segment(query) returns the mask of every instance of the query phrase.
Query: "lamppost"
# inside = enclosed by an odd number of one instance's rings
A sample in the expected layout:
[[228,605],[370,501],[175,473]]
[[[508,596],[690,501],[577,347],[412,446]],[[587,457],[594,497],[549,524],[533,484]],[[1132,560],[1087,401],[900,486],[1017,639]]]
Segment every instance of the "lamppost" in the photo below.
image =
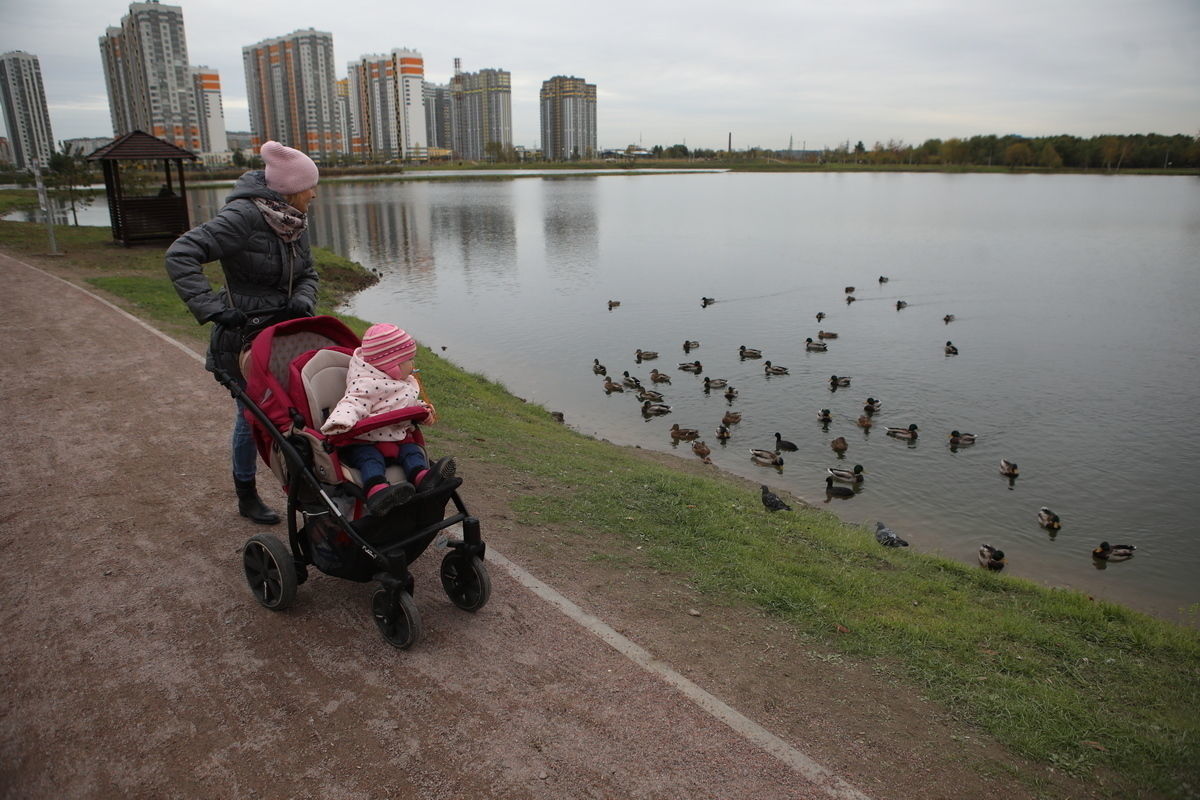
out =
[[33,173],[40,206],[45,218],[48,234],[51,255],[59,255],[52,220],[49,200],[42,177],[39,158],[31,158],[31,169]]

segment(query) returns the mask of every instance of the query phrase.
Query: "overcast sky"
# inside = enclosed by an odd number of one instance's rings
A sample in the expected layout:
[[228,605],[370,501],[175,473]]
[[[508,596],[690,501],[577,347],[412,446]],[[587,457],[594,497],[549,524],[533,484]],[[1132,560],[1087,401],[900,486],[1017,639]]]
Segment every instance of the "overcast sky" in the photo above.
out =
[[[249,130],[241,47],[308,27],[332,33],[339,77],[344,77],[346,61],[406,46],[423,53],[426,80],[445,84],[459,56],[466,72],[498,67],[512,73],[513,144],[539,147],[538,94],[542,81],[559,74],[579,76],[598,87],[598,143],[603,149],[635,143],[724,148],[730,133],[735,147],[801,148],[894,139],[909,142],[992,133],[1096,135],[1110,133],[1200,134],[1200,0],[900,0],[681,2],[612,0],[578,6],[559,1],[404,3],[373,0],[183,0],[189,61],[220,69],[227,130]],[[118,25],[130,4],[111,0],[0,0],[0,52],[20,49],[39,56],[55,139],[113,135],[97,42],[107,27]]]

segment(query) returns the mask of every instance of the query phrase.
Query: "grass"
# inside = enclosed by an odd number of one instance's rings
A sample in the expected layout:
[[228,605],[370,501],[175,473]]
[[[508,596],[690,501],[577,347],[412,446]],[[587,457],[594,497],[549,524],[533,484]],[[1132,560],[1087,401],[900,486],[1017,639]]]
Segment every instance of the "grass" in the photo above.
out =
[[[935,557],[878,547],[870,531],[811,508],[774,516],[763,511],[756,491],[733,479],[663,466],[634,451],[588,438],[552,421],[546,410],[519,400],[498,384],[462,370],[423,347],[420,355],[423,378],[440,411],[439,447],[470,460],[502,464],[544,489],[515,493],[510,504],[519,521],[553,525],[582,543],[605,541],[640,545],[633,558],[696,588],[717,603],[753,606],[785,624],[833,658],[854,659],[902,680],[1021,755],[1079,779],[1103,776],[1110,796],[1195,797],[1200,790],[1200,721],[1200,633],[1071,591],[1056,590]],[[107,229],[78,229],[63,246],[67,261],[93,284],[166,330],[205,335],[179,303],[162,269],[162,246],[124,249],[106,244]],[[330,254],[320,253],[323,304],[374,281],[360,267]],[[44,251],[44,229],[29,223],[0,223],[0,247],[23,256]],[[361,333],[367,323],[348,320]]]

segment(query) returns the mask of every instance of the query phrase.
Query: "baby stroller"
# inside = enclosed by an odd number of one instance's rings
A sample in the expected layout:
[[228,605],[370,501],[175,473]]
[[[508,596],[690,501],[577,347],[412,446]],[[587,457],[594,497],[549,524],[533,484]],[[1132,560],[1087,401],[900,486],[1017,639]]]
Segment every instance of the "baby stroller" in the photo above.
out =
[[[256,599],[268,609],[283,610],[293,603],[310,564],[326,574],[358,582],[379,581],[372,602],[374,618],[383,637],[395,647],[405,650],[421,638],[421,618],[413,599],[414,582],[408,566],[425,551],[443,529],[462,523],[463,539],[447,539],[440,572],[442,586],[453,604],[472,613],[485,606],[491,592],[478,520],[470,514],[456,491],[463,481],[459,476],[441,481],[382,516],[367,514],[358,472],[341,463],[336,448],[375,428],[411,419],[413,442],[425,447],[418,424],[429,416],[423,407],[405,408],[366,418],[349,431],[335,435],[321,434],[320,425],[344,394],[347,365],[360,339],[338,319],[322,316],[289,320],[262,329],[241,361],[246,386],[223,370],[217,373],[218,380],[245,404],[258,452],[281,483],[287,495],[288,546],[267,532],[251,537],[241,550],[245,576]],[[391,482],[404,481],[399,467],[391,466],[388,477]],[[447,502],[452,502],[457,513],[445,516]]]

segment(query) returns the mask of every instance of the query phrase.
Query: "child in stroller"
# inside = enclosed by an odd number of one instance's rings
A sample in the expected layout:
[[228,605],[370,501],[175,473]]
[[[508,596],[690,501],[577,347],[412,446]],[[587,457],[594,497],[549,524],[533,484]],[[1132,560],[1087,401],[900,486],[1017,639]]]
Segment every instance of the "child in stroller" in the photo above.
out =
[[[389,644],[404,650],[421,638],[421,619],[412,597],[415,582],[407,567],[426,550],[440,532],[461,523],[462,538],[447,538],[439,576],[444,590],[456,607],[473,612],[483,607],[490,597],[490,579],[483,561],[486,551],[477,518],[470,515],[457,490],[462,483],[451,458],[428,467],[420,424],[430,418],[434,409],[427,401],[366,415],[340,433],[323,433],[321,427],[347,394],[348,367],[363,343],[342,322],[329,316],[288,320],[262,330],[241,363],[245,386],[221,369],[216,376],[245,407],[258,452],[283,485],[287,496],[288,544],[269,533],[256,534],[243,546],[242,559],[247,582],[259,603],[272,610],[283,610],[295,602],[298,585],[306,580],[309,563],[326,574],[358,582],[379,581],[372,605],[376,625]],[[403,488],[385,504],[368,501],[363,476],[341,458],[346,447],[390,426],[400,426],[409,449],[408,474],[401,465],[383,463],[385,482]],[[416,345],[399,329],[387,325],[390,342],[410,361]],[[458,512],[445,515],[450,501]]]
[[[414,373],[415,342],[407,332],[394,325],[382,323],[371,326],[364,334],[361,347],[355,350],[347,369],[345,394],[321,426],[321,432],[328,435],[345,433],[362,419],[393,410],[420,406],[429,413],[429,421],[435,419],[433,405],[422,397],[421,387]],[[456,461],[452,458],[442,458],[431,468],[423,448],[412,441],[413,423],[408,419],[365,432],[360,439],[339,449],[341,460],[359,471],[368,509],[374,514],[384,514],[413,497],[416,487],[429,488],[456,475]],[[385,470],[390,462],[401,466],[405,480],[395,484],[388,483]]]

